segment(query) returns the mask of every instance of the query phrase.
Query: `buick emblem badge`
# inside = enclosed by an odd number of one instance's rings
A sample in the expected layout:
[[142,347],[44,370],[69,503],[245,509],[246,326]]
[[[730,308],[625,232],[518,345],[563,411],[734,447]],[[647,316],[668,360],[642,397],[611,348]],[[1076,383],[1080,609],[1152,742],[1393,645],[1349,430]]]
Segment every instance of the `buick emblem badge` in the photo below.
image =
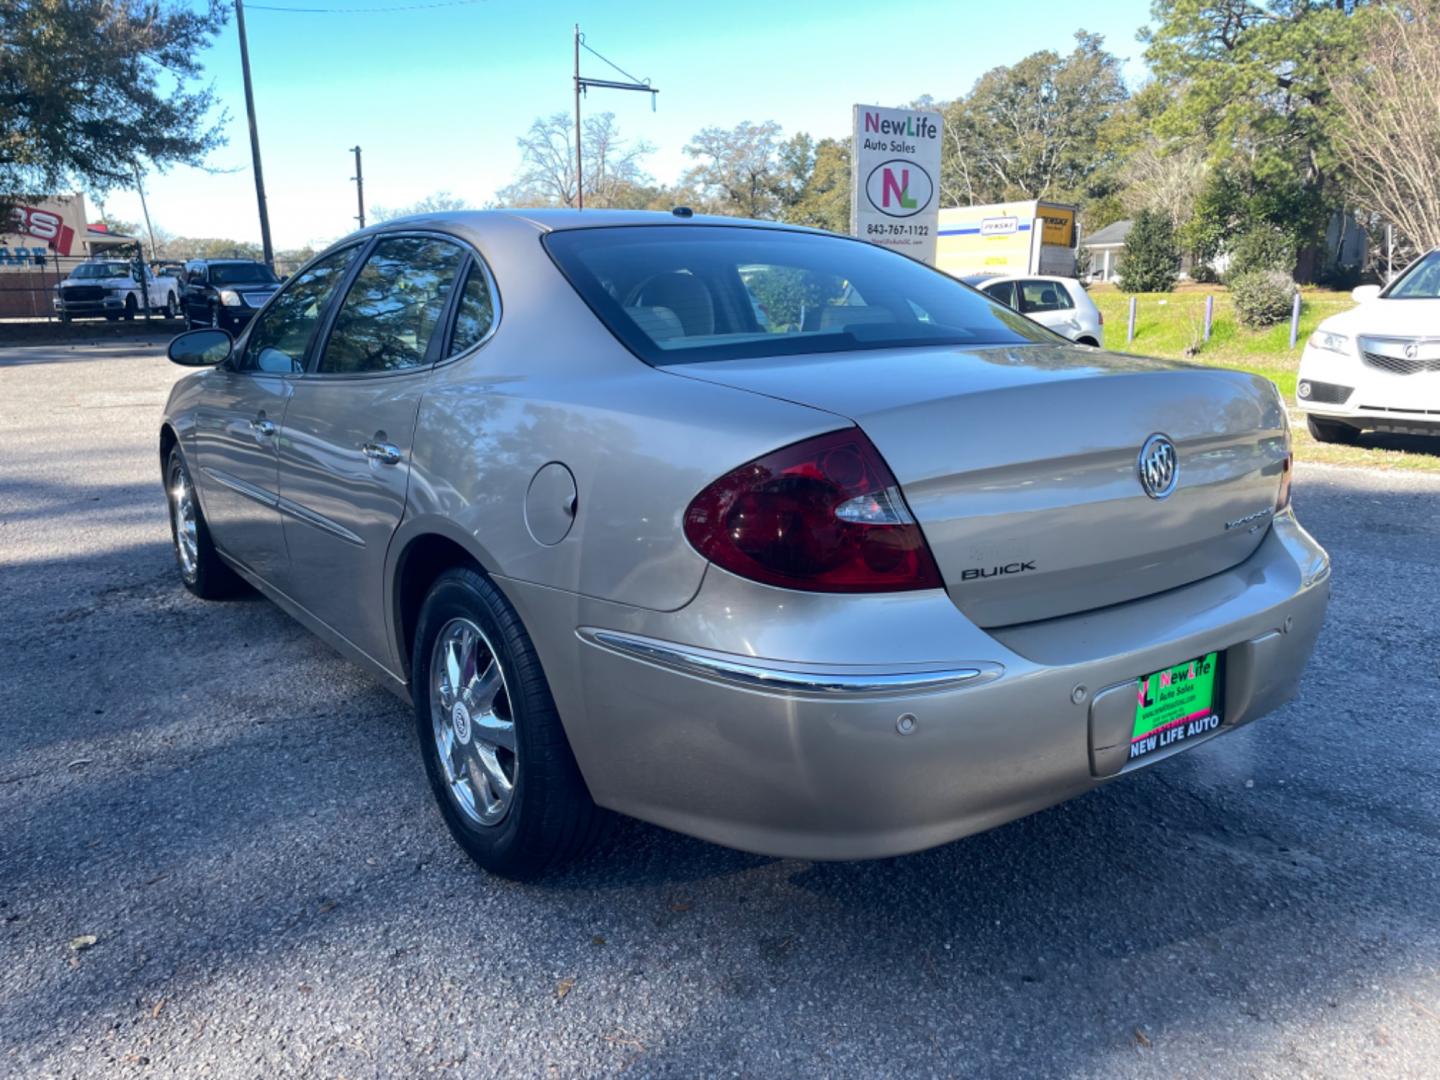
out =
[[1419,349],[1418,344],[1412,342],[1406,345],[1404,349],[1404,355],[1406,359],[1414,360],[1418,358]]
[[1146,494],[1153,499],[1164,499],[1174,491],[1178,481],[1178,455],[1175,445],[1167,436],[1155,432],[1145,440],[1138,457],[1137,466],[1140,483]]

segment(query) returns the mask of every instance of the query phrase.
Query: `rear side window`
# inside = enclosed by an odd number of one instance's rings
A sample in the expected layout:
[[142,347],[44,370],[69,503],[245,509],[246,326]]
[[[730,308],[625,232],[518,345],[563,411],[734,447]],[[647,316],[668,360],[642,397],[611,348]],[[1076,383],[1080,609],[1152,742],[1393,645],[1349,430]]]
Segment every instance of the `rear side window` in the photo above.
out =
[[1008,281],[986,286],[983,291],[997,300],[1013,308],[1017,306],[1015,296],[1015,283]]
[[426,362],[429,348],[465,254],[456,244],[430,237],[396,237],[379,241],[355,278],[338,311],[318,371],[331,374],[353,374],[396,371],[420,366]]
[[1053,335],[941,273],[905,257],[859,241],[834,236],[755,227],[681,225],[588,228],[550,232],[544,243],[557,265],[609,329],[640,358],[657,365],[922,345],[976,345],[1055,341]]
[[1074,303],[1064,286],[1056,282],[1037,280],[1027,280],[1020,284],[1021,301],[1018,309],[1025,314],[1073,309]]
[[258,318],[251,331],[240,369],[272,373],[298,373],[304,369],[306,353],[328,302],[339,284],[358,248],[352,246],[325,257],[291,280]]
[[472,263],[466,278],[459,301],[449,355],[456,355],[476,345],[489,333],[495,318],[494,299],[490,285],[483,269],[478,263]]

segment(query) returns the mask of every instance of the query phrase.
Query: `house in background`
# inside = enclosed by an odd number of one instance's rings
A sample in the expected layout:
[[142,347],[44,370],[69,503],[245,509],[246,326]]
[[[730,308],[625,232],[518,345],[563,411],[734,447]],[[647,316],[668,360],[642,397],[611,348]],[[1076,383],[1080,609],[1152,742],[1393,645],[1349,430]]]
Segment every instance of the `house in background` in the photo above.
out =
[[1080,245],[1089,255],[1089,270],[1085,280],[1091,282],[1113,282],[1118,278],[1120,262],[1127,238],[1134,223],[1130,219],[1114,222],[1083,238]]

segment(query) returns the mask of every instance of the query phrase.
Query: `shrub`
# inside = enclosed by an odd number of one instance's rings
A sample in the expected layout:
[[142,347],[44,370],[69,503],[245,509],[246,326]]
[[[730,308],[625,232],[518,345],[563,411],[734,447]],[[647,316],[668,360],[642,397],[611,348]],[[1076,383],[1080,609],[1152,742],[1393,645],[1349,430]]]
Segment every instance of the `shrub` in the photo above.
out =
[[1125,292],[1167,292],[1172,290],[1178,275],[1180,252],[1173,224],[1169,216],[1159,211],[1145,209],[1138,214],[1127,237],[1120,265],[1119,286]]
[[1294,297],[1297,289],[1289,274],[1283,271],[1271,269],[1254,271],[1231,278],[1228,285],[1239,322],[1246,327],[1257,329],[1280,323],[1290,316]]
[[1284,272],[1288,277],[1294,270],[1297,256],[1294,238],[1279,228],[1269,225],[1259,225],[1242,234],[1229,249],[1229,261],[1226,267],[1225,276],[1227,280],[1260,271],[1273,270]]

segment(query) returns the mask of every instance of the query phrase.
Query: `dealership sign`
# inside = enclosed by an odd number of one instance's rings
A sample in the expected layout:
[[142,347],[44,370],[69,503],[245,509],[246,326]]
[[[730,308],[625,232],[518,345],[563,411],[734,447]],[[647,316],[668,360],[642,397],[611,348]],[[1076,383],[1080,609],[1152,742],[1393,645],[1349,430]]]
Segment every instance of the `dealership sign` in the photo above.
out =
[[861,238],[934,265],[938,222],[942,117],[935,113],[858,105],[854,107],[854,141],[852,185],[852,230]]

